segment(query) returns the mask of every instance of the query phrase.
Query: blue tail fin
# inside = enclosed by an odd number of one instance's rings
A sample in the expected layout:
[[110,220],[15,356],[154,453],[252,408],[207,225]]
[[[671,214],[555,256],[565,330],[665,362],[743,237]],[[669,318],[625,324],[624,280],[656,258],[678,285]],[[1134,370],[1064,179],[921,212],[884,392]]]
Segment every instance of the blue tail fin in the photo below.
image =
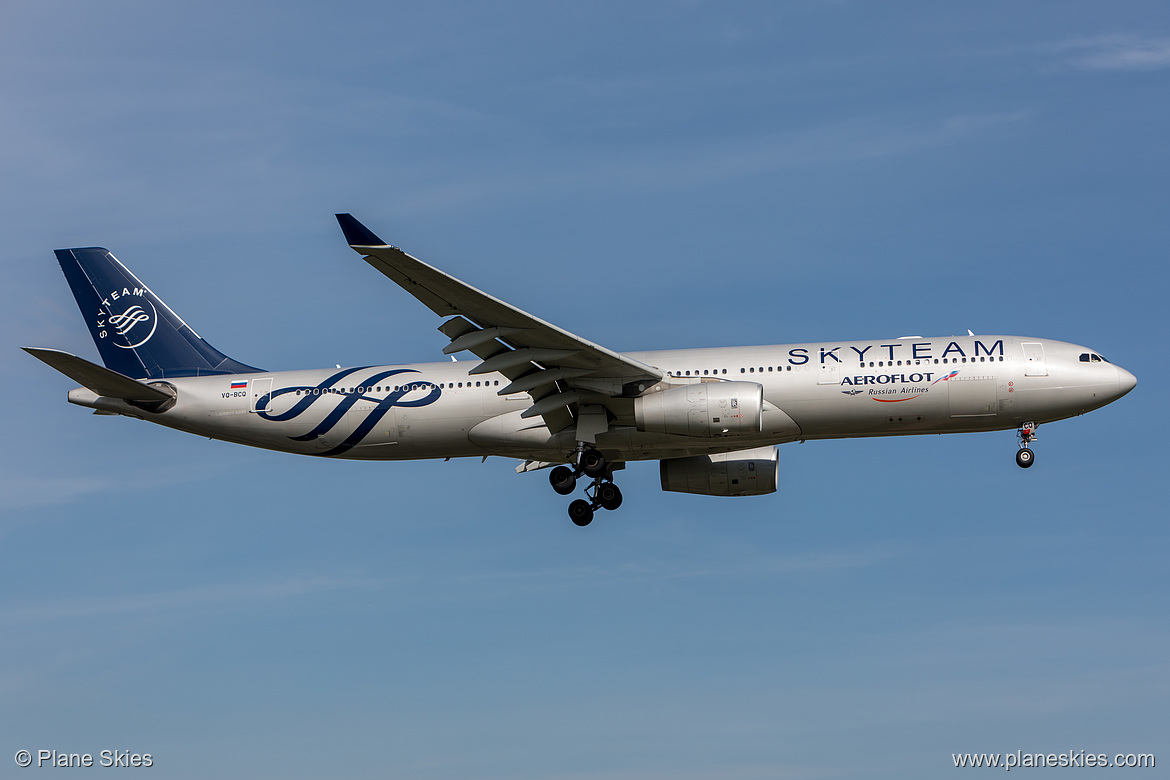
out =
[[262,372],[262,370],[235,361],[208,344],[105,248],[56,249],[55,253],[106,367],[121,374],[138,379]]

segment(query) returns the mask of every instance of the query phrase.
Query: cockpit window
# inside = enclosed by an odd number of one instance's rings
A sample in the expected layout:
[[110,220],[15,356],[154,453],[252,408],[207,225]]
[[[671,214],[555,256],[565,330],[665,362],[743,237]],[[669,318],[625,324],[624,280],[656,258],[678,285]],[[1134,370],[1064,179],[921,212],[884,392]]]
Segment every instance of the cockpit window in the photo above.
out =
[[1104,362],[1108,363],[1109,361],[1099,354],[1093,353],[1081,353],[1079,356],[1079,362]]
[[1081,353],[1079,357],[1080,362],[1090,362],[1090,353]]
[[1091,362],[1102,362],[1102,358],[1099,355],[1095,354],[1090,354]]

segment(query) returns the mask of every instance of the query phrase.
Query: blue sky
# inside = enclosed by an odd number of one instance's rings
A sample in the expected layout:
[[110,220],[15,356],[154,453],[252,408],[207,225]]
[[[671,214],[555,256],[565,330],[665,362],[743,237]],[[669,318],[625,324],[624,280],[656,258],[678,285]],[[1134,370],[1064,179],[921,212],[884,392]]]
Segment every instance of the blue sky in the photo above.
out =
[[[1165,308],[1170,119],[1170,14],[1163,3],[346,3],[11,2],[0,6],[0,230],[6,240],[0,400],[9,411],[0,478],[0,762],[19,749],[150,751],[158,777],[677,778],[936,777],[951,770],[951,752],[1152,752],[1170,762],[1166,507]],[[785,445],[779,494],[746,500],[662,494],[655,464],[634,464],[620,476],[626,505],[581,532],[541,475],[516,475],[506,460],[374,464],[319,461],[212,442],[66,405],[69,382],[17,350],[32,344],[97,355],[50,250],[106,245],[211,342],[240,361],[275,369],[442,359],[437,318],[348,250],[331,214],[350,210],[390,242],[560,326],[618,350],[966,333],[1034,335],[1087,344],[1138,375],[1139,387],[1117,405],[1041,429],[1034,469],[1016,468],[1013,433]]]

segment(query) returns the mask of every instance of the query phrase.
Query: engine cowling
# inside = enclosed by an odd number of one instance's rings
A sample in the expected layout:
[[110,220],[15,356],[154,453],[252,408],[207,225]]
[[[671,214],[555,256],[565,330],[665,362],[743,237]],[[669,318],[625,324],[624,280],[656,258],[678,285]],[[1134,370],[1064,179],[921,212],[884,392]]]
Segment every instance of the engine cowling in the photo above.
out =
[[639,431],[700,437],[730,436],[759,433],[762,429],[763,387],[759,383],[734,381],[730,382],[707,382],[674,388],[641,396],[634,399],[635,423]]
[[775,445],[729,453],[660,460],[661,483],[663,491],[719,496],[742,496],[771,494],[778,489],[778,452]]

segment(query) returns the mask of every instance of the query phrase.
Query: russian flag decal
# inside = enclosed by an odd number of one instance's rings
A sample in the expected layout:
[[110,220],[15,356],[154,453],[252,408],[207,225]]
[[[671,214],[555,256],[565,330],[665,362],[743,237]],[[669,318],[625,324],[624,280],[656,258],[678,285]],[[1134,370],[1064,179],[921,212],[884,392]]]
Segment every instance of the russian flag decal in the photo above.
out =
[[231,382],[230,389],[243,389],[247,387],[247,381],[239,381],[235,382]]

